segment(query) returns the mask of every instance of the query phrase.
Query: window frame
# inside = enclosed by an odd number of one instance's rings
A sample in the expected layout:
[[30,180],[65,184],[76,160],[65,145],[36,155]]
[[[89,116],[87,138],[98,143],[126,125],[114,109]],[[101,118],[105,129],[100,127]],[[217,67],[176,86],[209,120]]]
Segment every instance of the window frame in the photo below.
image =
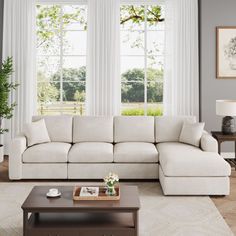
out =
[[[121,54],[120,52],[120,57],[122,58],[123,56],[128,57],[144,57],[144,81],[130,81],[128,82],[137,83],[143,83],[144,87],[144,103],[143,101],[144,107],[144,116],[147,116],[148,106],[148,84],[147,73],[148,65],[147,63],[148,59],[148,55],[147,50],[148,52],[147,39],[147,34],[152,31],[155,32],[161,31],[162,32],[166,30],[149,30],[147,26],[147,7],[151,5],[158,5],[165,6],[165,0],[121,0],[120,6],[125,5],[143,5],[145,8],[145,13],[144,28],[141,30],[135,29],[131,31],[142,31],[144,34],[144,54],[142,55],[137,54],[139,55]],[[152,54],[152,56],[161,57],[165,58],[165,49],[162,54]],[[120,29],[120,32],[130,31],[128,30],[124,30]],[[121,80],[121,87],[123,82]],[[121,103],[122,105],[122,100]]]
[[[77,4],[81,5],[88,4],[88,1],[86,0],[36,0],[36,4],[71,4],[75,5]],[[161,4],[165,4],[166,0],[120,0],[120,4],[129,4],[131,5],[136,4],[140,4],[144,5],[145,4],[149,5],[154,4],[152,5]]]
[[[142,82],[144,86],[144,113],[145,117],[147,115],[148,105],[148,84],[147,71],[148,65],[147,60],[148,62],[147,36],[147,32],[150,31],[159,31],[157,30],[148,30],[147,25],[147,7],[151,5],[165,5],[166,0],[120,0],[120,6],[123,5],[141,5],[145,6],[145,16],[144,29],[142,30],[144,33],[144,54],[142,55],[131,55],[121,54],[120,52],[120,57],[124,56],[128,57],[131,56],[140,57],[144,57],[144,81],[129,81],[132,82],[138,82],[138,83]],[[88,6],[88,1],[86,0],[36,0],[36,5],[71,5],[83,5]],[[61,35],[60,36],[60,42],[62,41],[60,44],[60,55],[44,55],[47,56],[59,56],[60,58],[60,62],[59,66],[61,75],[60,76],[60,103],[63,103],[63,82],[67,82],[68,81],[63,81],[63,74],[62,76],[63,70],[60,68],[63,68],[63,57],[66,56],[70,56],[85,57],[86,59],[86,55],[63,55],[63,36]],[[163,54],[152,54],[152,56],[161,57],[165,58],[165,52],[161,53]],[[63,31],[74,31],[72,30],[63,30],[62,27],[62,21],[61,19],[60,24],[61,29],[59,34],[63,34]],[[37,53],[37,56],[45,56],[43,55],[38,55]],[[85,90],[86,88],[86,80],[85,82]],[[82,30],[74,30],[77,31],[84,31]],[[163,30],[158,30],[161,31],[165,31]],[[89,10],[87,7],[87,11]],[[121,84],[122,86],[122,82],[121,80]],[[139,31],[141,30],[136,30]],[[121,103],[122,105],[122,100]]]
[[[72,54],[74,55],[64,53],[64,47],[63,42],[64,36],[63,34],[67,32],[86,32],[87,34],[87,31],[79,29],[78,30],[64,29],[63,28],[63,6],[69,6],[71,5],[76,6],[74,5],[81,6],[86,6],[88,11],[87,2],[88,1],[80,0],[61,1],[55,0],[49,0],[51,1],[45,0],[37,0],[36,2],[36,6],[39,5],[59,5],[60,7],[60,35],[59,40],[60,44],[59,51],[59,55],[57,54],[38,54],[37,52],[37,58],[40,57],[47,57],[45,56],[54,57],[59,57],[59,65],[58,65],[60,73],[60,79],[59,83],[60,83],[59,97],[59,101],[55,103],[62,105],[66,101],[63,101],[63,83],[69,82],[74,83],[78,83],[78,81],[71,81],[63,80],[63,59],[67,57],[80,57],[85,58],[85,63],[87,60],[86,61],[87,54],[81,55],[83,54]],[[85,87],[85,91],[86,89],[86,81],[83,82],[79,81],[79,83],[82,83]],[[42,83],[42,81],[36,81],[37,86],[38,88],[38,83]],[[60,111],[60,114],[63,114],[63,111]],[[36,37],[37,39],[37,34]]]
[[67,0],[69,1],[65,0],[36,0],[36,5],[42,4],[43,6],[43,4],[46,5],[54,5],[52,4],[59,5],[87,5],[88,3],[88,1],[86,0]]

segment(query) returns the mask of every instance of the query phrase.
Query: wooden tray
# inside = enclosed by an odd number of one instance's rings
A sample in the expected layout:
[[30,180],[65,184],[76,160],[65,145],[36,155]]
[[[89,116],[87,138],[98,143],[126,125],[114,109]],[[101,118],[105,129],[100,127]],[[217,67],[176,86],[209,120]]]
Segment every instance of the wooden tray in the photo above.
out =
[[116,193],[116,195],[112,196],[110,196],[106,195],[106,187],[100,186],[92,186],[95,187],[99,187],[99,195],[95,197],[93,196],[90,197],[80,196],[80,191],[82,186],[75,186],[73,192],[73,200],[94,200],[92,201],[97,200],[120,200],[120,190],[119,186],[115,187]]

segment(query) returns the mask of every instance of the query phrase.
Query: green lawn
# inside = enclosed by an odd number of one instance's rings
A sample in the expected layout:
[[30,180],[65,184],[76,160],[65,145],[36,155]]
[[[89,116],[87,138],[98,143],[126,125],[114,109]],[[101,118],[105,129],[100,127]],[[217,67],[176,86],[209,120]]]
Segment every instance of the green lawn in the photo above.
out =
[[[38,114],[43,115],[54,115],[61,114],[82,115],[80,114],[85,115],[85,105],[82,103],[69,102],[65,102],[65,103],[61,105],[61,104],[56,105],[56,104],[46,106],[42,105],[38,108]],[[143,116],[145,112],[144,113],[143,103],[122,103],[122,110],[121,114],[125,116]],[[147,115],[150,116],[162,116],[163,114],[163,105],[160,103],[150,103],[148,104]]]
[[[122,115],[127,116],[140,116],[144,115],[144,109],[140,108],[128,108],[130,109],[125,109],[122,111]],[[161,116],[163,115],[163,111],[162,108],[148,108],[147,111],[147,115],[150,116]]]

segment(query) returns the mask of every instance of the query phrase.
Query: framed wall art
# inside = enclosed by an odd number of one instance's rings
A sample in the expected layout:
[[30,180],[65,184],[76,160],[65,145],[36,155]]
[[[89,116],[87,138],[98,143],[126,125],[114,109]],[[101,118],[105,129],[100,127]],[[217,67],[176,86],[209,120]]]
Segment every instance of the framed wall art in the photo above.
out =
[[236,79],[236,27],[217,27],[216,31],[217,33],[216,52],[217,56],[216,71],[216,77],[219,79]]

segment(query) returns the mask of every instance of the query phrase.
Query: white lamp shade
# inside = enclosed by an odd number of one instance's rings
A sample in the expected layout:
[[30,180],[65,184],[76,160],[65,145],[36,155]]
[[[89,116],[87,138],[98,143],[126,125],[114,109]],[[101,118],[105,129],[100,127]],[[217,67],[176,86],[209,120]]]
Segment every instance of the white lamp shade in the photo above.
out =
[[236,100],[216,100],[216,114],[220,116],[236,116]]

